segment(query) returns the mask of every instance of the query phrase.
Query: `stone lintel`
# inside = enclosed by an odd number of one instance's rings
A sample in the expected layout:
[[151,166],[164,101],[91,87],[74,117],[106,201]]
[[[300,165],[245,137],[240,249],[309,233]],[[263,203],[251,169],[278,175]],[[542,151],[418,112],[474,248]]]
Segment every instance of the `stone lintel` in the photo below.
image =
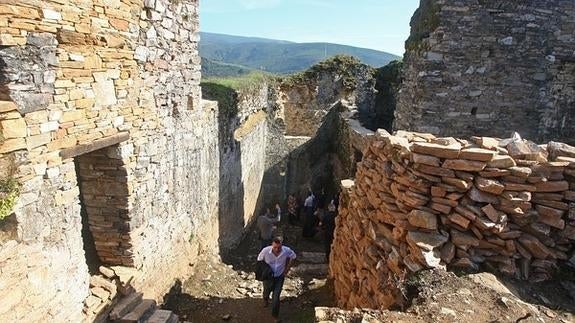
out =
[[66,159],[75,157],[84,154],[107,147],[120,143],[129,139],[129,132],[122,132],[115,135],[108,137],[96,140],[88,144],[84,144],[65,149],[60,152],[60,156],[62,159]]

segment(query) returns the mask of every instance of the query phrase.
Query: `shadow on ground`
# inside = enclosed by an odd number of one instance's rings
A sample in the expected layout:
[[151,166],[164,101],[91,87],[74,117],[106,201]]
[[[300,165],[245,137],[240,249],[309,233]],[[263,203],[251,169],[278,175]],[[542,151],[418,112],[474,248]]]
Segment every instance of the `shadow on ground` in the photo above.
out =
[[[195,297],[186,293],[178,293],[175,285],[170,294],[166,296],[163,308],[171,310],[178,314],[182,321],[199,322],[209,323],[214,322],[251,322],[258,323],[273,322],[270,307],[264,308],[263,303],[261,298],[232,298],[207,296],[205,297]],[[333,306],[332,287],[329,283],[326,285],[316,289],[305,291],[297,297],[288,297],[282,298],[280,310],[280,319],[286,323],[291,322],[295,323],[314,322],[315,317],[314,306]]]

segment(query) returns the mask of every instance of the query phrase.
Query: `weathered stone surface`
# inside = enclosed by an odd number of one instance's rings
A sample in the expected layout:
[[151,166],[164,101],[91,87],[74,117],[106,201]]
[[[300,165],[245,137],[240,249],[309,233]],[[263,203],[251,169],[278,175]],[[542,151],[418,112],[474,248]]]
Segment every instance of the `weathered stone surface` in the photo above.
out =
[[417,163],[432,166],[439,167],[441,166],[441,162],[439,158],[434,156],[425,155],[421,154],[413,153],[412,156],[413,162]]
[[452,170],[439,167],[437,167],[421,164],[415,164],[415,169],[421,172],[431,175],[439,176],[444,177],[455,177],[455,172]]
[[407,241],[412,243],[425,251],[431,251],[436,248],[441,247],[444,243],[448,241],[448,238],[440,234],[434,233],[427,233],[411,231],[407,235]]
[[452,222],[456,224],[465,229],[467,229],[468,228],[471,221],[468,219],[456,213],[455,213],[448,215],[448,219]]
[[492,168],[507,168],[514,167],[517,165],[516,164],[514,160],[511,156],[505,155],[495,155],[491,160],[487,162],[487,167]]
[[[429,132],[443,136],[493,136],[505,138],[513,131],[517,131],[526,138],[534,140],[558,140],[573,144],[575,136],[575,126],[571,92],[564,90],[572,87],[575,68],[572,62],[558,57],[571,57],[574,50],[568,19],[562,14],[566,12],[573,13],[574,9],[566,2],[555,0],[551,3],[534,1],[520,7],[509,5],[500,6],[490,2],[467,2],[447,1],[430,4],[422,3],[421,9],[412,21],[412,33],[406,43],[403,80],[395,113],[394,129]],[[488,149],[496,149],[499,144],[496,138],[476,137],[476,143]],[[555,50],[564,54],[553,55],[553,64],[548,60],[549,54],[539,45],[540,41],[551,42]],[[542,98],[531,95],[531,88],[544,89],[546,95]],[[532,37],[521,39],[511,30],[528,32]],[[531,149],[525,149],[523,153],[535,158]],[[498,63],[489,65],[486,60]],[[531,17],[527,23],[523,17]]]
[[[356,277],[349,274],[349,268],[364,266],[366,281],[376,280],[380,272],[401,276],[405,273],[438,266],[476,270],[483,263],[507,275],[540,280],[550,278],[554,267],[572,245],[571,239],[575,239],[575,228],[565,219],[571,216],[570,199],[575,197],[569,190],[572,184],[568,169],[570,162],[551,162],[513,159],[501,163],[501,168],[488,168],[478,167],[476,171],[453,170],[435,166],[437,162],[455,161],[486,163],[478,160],[452,159],[434,156],[421,158],[422,153],[410,152],[404,141],[401,145],[392,144],[394,136],[388,135],[379,142],[377,138],[371,145],[358,168],[354,186],[343,195],[336,237],[330,269],[334,277],[337,300],[345,306],[361,306],[363,297],[379,286],[367,282],[364,287],[353,288]],[[402,138],[406,138],[411,146],[429,140],[439,145],[452,144],[453,138],[424,138],[402,131]],[[540,158],[545,154],[531,154],[538,149],[526,143],[530,152],[521,157]],[[386,284],[386,288],[392,296],[401,294],[392,284]],[[544,190],[561,189],[557,192],[538,192],[536,185],[544,185]],[[505,146],[520,139],[514,138],[500,142]],[[500,156],[507,156],[505,149],[495,148]],[[379,297],[380,304],[390,304],[387,298]],[[540,184],[550,182],[564,182],[569,184]],[[348,242],[348,237],[354,237],[353,243]]]
[[[3,83],[0,111],[4,136],[0,151],[0,159],[16,156],[20,165],[13,176],[22,182],[22,194],[14,210],[18,219],[19,242],[13,248],[21,256],[2,260],[1,286],[10,286],[10,293],[26,291],[26,297],[18,301],[13,310],[0,314],[0,321],[17,322],[49,321],[60,322],[92,321],[91,313],[103,309],[107,304],[97,299],[114,297],[115,287],[97,286],[90,297],[90,279],[82,239],[81,202],[89,219],[88,223],[95,239],[96,256],[106,265],[117,264],[136,267],[139,273],[131,281],[134,287],[153,297],[163,296],[175,279],[185,277],[201,253],[217,252],[219,177],[218,106],[201,100],[198,43],[198,22],[197,1],[165,3],[157,21],[144,21],[146,11],[141,4],[109,0],[97,2],[72,0],[56,1],[29,1],[25,5],[12,1],[0,5],[2,34],[9,30],[11,43],[0,47]],[[164,20],[171,20],[170,33],[158,33],[152,42],[144,38],[150,29],[160,30]],[[144,61],[134,59],[134,49],[144,47],[147,54]],[[129,133],[123,141],[115,142],[109,138]],[[8,301],[7,290],[0,288],[0,298]],[[62,156],[64,148],[76,153]],[[72,158],[82,159],[77,168]],[[25,274],[12,268],[27,268]],[[74,149],[77,144],[90,150]],[[176,33],[187,37],[176,40]]]
[[495,196],[491,194],[484,192],[481,191],[474,187],[472,187],[470,191],[468,193],[469,198],[474,201],[477,202],[495,204],[499,204],[499,199]]
[[496,223],[500,221],[500,215],[494,207],[490,204],[487,205],[481,208],[482,210],[487,216],[491,221],[496,222]]
[[451,230],[451,241],[454,245],[459,246],[479,246],[479,240],[475,237],[471,235],[464,233],[461,232],[457,230]]
[[542,259],[546,259],[551,253],[549,249],[544,245],[536,238],[532,236],[528,235],[522,235],[519,239],[519,241],[523,247],[525,247],[535,258]]
[[457,143],[449,145],[443,145],[431,143],[427,143],[415,142],[412,146],[412,151],[417,153],[430,155],[441,158],[458,158],[461,148],[461,144]]
[[433,230],[437,229],[437,216],[432,213],[419,210],[412,210],[408,215],[408,220],[410,224],[421,228]]
[[[496,151],[486,149],[478,148],[464,148],[466,149],[462,149],[460,153],[459,158],[465,159],[485,162],[489,162],[493,160],[493,159],[497,153]],[[492,167],[494,166],[489,166]]]
[[478,176],[475,180],[475,187],[482,191],[493,194],[498,195],[504,192],[505,186],[496,180],[483,178]]
[[535,186],[537,192],[558,192],[565,191],[569,189],[569,183],[566,181],[543,181],[545,182],[536,183]]
[[443,162],[442,167],[445,168],[464,171],[477,172],[483,170],[487,164],[484,162],[470,160],[452,159],[448,159]]

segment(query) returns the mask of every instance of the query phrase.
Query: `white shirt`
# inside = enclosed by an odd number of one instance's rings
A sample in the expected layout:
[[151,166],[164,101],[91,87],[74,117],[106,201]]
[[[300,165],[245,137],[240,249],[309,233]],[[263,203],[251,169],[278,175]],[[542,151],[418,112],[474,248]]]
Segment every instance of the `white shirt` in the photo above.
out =
[[304,207],[312,207],[313,205],[314,195],[311,195],[307,197],[304,202]]
[[294,251],[290,248],[282,244],[282,248],[280,253],[277,257],[272,250],[272,246],[268,246],[262,249],[259,254],[257,258],[258,261],[264,260],[271,268],[273,272],[274,277],[280,277],[285,270],[288,259],[295,259],[296,255]]

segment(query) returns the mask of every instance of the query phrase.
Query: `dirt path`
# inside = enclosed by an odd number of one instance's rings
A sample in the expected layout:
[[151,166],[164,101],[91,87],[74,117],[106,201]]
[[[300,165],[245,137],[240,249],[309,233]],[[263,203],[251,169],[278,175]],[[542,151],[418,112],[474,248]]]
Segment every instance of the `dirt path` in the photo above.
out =
[[[254,322],[258,323],[273,322],[270,308],[263,307],[261,282],[255,280],[252,272],[260,248],[255,232],[251,232],[231,255],[223,259],[223,263],[214,259],[200,262],[189,279],[184,282],[179,295],[170,299],[165,306],[179,315],[181,320],[195,322]],[[281,223],[277,231],[284,236],[284,244],[292,248],[298,256],[298,263],[291,271],[286,280],[283,288],[280,315],[282,322],[314,322],[314,306],[333,306],[332,288],[327,280],[327,266],[323,249],[322,232],[318,233],[314,239],[305,239],[301,237],[301,227]]]

